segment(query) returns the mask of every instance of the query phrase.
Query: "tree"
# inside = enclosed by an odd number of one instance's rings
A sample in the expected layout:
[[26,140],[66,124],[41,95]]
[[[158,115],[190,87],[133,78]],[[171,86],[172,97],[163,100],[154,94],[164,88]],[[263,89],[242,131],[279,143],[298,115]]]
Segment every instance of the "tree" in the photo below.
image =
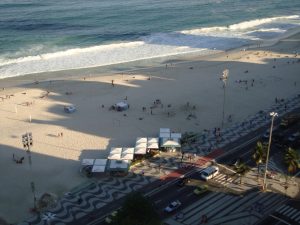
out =
[[300,168],[300,164],[299,162],[300,158],[299,153],[295,150],[289,147],[287,150],[287,151],[285,155],[285,163],[287,164],[288,170],[289,173],[293,173],[296,172],[297,169]]
[[239,173],[240,179],[240,185],[242,182],[242,178],[249,170],[250,169],[248,165],[245,163],[241,161],[240,162],[236,167],[236,171],[238,175]]
[[264,145],[259,141],[258,141],[254,150],[254,155],[253,153],[252,157],[254,160],[257,166],[257,180],[259,177],[259,167],[260,163],[265,163],[266,159],[267,149],[265,145]]
[[150,201],[145,198],[142,194],[137,192],[134,192],[127,195],[122,207],[119,211],[115,219],[114,220],[113,224],[118,225],[159,225],[161,224],[160,219],[158,215],[154,209],[153,206]]

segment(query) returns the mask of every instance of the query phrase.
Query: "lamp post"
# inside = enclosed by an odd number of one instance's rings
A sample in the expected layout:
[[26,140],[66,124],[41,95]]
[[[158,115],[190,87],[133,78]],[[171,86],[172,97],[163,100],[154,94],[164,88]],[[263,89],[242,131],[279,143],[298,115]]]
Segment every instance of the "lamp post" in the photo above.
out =
[[[31,153],[30,148],[33,144],[32,133],[30,132],[23,135],[22,136],[22,141],[24,149],[26,149],[27,154],[28,156],[28,160],[31,172],[32,174],[32,166]],[[34,211],[36,208],[36,199],[35,188],[35,184],[32,180],[30,183],[31,190],[33,194],[34,200]]]
[[270,149],[272,137],[273,127],[274,120],[277,115],[278,117],[278,113],[274,112],[271,112],[270,115],[272,117],[271,122],[270,132],[269,136],[269,140],[268,144],[267,153],[266,162],[264,176],[263,185],[263,189],[265,192],[266,188],[266,181],[267,171],[269,156]]
[[223,72],[222,77],[219,79],[222,80],[224,84],[223,85],[224,94],[223,95],[223,102],[222,117],[222,122],[221,127],[223,130],[224,124],[225,111],[225,107],[226,91],[226,84],[229,74],[229,70],[227,69],[226,68]]

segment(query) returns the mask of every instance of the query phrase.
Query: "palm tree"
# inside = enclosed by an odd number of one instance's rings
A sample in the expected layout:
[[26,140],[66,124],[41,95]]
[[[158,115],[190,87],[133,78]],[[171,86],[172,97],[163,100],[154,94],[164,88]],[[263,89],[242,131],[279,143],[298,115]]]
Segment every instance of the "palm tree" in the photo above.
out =
[[293,173],[296,172],[297,169],[300,168],[300,157],[299,153],[295,150],[289,147],[285,155],[285,163],[286,163],[288,167],[288,171],[289,173]]
[[266,159],[266,157],[267,149],[265,145],[264,145],[259,141],[258,141],[254,150],[254,155],[253,153],[252,157],[255,162],[257,166],[257,180],[259,177],[259,166],[261,163],[265,163]]
[[250,168],[249,167],[246,163],[242,162],[240,162],[236,167],[236,172],[239,174],[240,178],[240,185],[242,182],[242,177],[248,172]]

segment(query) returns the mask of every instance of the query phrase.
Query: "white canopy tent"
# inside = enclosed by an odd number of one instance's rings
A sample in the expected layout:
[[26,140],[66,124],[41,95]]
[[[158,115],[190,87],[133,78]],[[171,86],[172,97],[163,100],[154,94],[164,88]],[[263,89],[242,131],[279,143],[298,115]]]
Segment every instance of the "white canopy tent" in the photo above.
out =
[[107,162],[107,159],[95,159],[94,164],[94,165],[101,166],[106,166]]
[[147,137],[137,137],[136,142],[136,144],[143,143],[147,143]]
[[113,149],[112,147],[108,157],[107,158],[111,160],[116,160],[121,159],[122,148],[118,147],[114,147]]
[[82,162],[82,164],[80,165],[85,166],[92,166],[94,163],[95,159],[83,159]]
[[160,128],[159,137],[160,138],[170,138],[170,129],[168,128]]
[[182,136],[181,133],[171,133],[170,137],[172,138],[170,139],[181,139]]
[[139,155],[145,155],[147,151],[146,147],[135,147],[134,150],[134,154]]
[[119,102],[115,104],[116,110],[119,111],[123,111],[128,109],[129,107],[127,103],[125,102]]
[[134,156],[134,148],[123,148],[122,150],[121,159],[124,160],[133,160]]
[[150,149],[159,149],[159,138],[157,138],[151,137],[147,139],[147,148]]
[[92,172],[94,173],[99,172],[97,173],[101,172],[105,172],[106,168],[106,166],[100,165],[94,165],[92,168]]
[[109,170],[112,171],[127,171],[129,167],[130,161],[128,160],[110,160]]
[[176,148],[181,147],[181,146],[178,139],[167,139],[163,140],[161,147],[168,148]]

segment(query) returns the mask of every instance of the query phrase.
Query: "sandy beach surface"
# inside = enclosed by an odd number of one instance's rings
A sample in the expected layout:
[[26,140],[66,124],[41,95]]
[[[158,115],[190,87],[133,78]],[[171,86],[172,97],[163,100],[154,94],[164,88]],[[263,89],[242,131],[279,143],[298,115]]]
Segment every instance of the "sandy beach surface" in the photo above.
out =
[[[183,132],[188,131],[200,132],[206,129],[221,127],[223,99],[223,83],[220,79],[225,68],[229,70],[229,76],[226,87],[225,118],[231,115],[233,122],[225,121],[225,127],[229,127],[234,122],[241,121],[275,103],[275,98],[284,99],[300,93],[300,55],[300,34],[296,34],[279,42],[272,46],[225,52],[205,57],[186,58],[161,64],[161,66],[132,71],[113,75],[81,77],[70,79],[52,79],[48,77],[48,81],[7,87],[13,83],[20,84],[20,78],[0,80],[0,166],[1,181],[0,186],[0,216],[13,224],[30,216],[29,209],[34,204],[30,186],[31,181],[35,182],[36,191],[38,195],[48,192],[59,196],[87,180],[79,174],[81,158],[105,158],[108,154],[110,147],[134,147],[136,137],[145,136],[158,136],[159,127],[169,127],[173,131]],[[33,136],[32,157],[32,167],[30,168],[27,156],[22,144],[22,135],[31,131]],[[125,112],[109,111],[110,106],[125,99],[131,107]],[[63,111],[64,105],[75,105],[77,109],[76,113],[68,114]],[[150,108],[156,99],[160,99],[163,105],[152,109],[152,115]],[[14,163],[13,156],[18,158],[25,157],[22,164]],[[195,115],[192,119],[186,120],[189,114]],[[186,107],[189,102],[190,108]]]

